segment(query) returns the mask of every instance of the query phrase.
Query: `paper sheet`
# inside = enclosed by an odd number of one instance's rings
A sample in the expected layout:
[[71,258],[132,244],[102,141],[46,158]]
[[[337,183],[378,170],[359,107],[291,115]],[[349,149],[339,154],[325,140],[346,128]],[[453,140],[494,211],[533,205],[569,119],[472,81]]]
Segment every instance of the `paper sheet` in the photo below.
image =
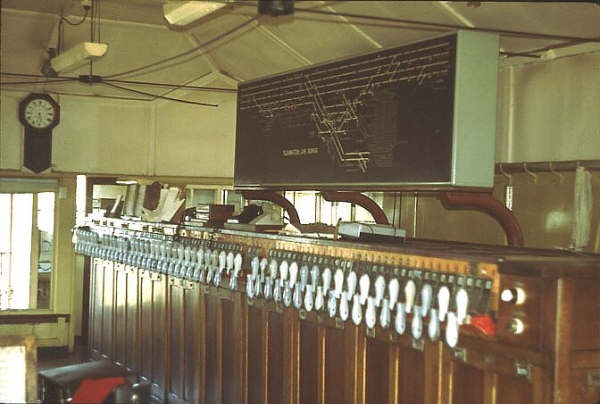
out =
[[26,401],[26,351],[24,346],[10,346],[8,347],[0,347],[0,402],[22,403]]

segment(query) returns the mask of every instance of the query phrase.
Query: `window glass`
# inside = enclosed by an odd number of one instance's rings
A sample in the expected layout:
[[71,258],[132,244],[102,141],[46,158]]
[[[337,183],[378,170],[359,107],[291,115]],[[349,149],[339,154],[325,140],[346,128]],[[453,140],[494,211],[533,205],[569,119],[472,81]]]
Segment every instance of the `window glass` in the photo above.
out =
[[196,189],[192,188],[186,190],[186,207],[191,207],[202,208],[215,203],[215,194],[216,190],[212,189]]
[[0,310],[19,309],[49,308],[50,298],[50,276],[54,263],[53,252],[55,204],[55,192],[41,192],[37,193],[0,193]]
[[296,192],[295,199],[295,206],[298,212],[301,223],[305,224],[314,223],[317,221],[316,208],[316,192]]
[[33,194],[13,194],[12,212],[11,247],[11,268],[10,277],[11,309],[29,309],[31,265],[31,250],[32,224]]
[[87,184],[87,180],[85,175],[77,175],[76,184],[76,222],[77,226],[85,225],[86,207],[86,200]]
[[8,309],[8,301],[10,290],[10,277],[11,239],[11,231],[12,195],[4,193],[5,194],[0,194],[0,310]]
[[[363,222],[368,222],[375,223],[375,222],[371,214],[366,210],[360,206],[356,206],[356,221]],[[381,207],[383,206],[383,202],[384,192],[366,192],[365,195],[373,200]]]
[[234,211],[237,214],[241,213],[245,205],[245,201],[241,194],[237,192],[230,190],[223,190],[223,204],[234,205]]

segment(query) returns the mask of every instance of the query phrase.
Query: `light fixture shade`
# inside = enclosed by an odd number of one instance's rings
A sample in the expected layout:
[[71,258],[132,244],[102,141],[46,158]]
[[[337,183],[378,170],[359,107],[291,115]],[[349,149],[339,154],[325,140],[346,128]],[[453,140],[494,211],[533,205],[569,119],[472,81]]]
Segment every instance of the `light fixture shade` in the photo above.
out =
[[170,25],[181,27],[185,26],[206,16],[213,13],[222,8],[226,5],[227,1],[169,1],[163,4],[163,13],[165,18]]
[[107,51],[108,45],[104,43],[86,42],[82,42],[72,47],[66,51],[51,59],[50,62],[51,68],[56,72],[66,72],[77,68],[92,60],[102,57]]

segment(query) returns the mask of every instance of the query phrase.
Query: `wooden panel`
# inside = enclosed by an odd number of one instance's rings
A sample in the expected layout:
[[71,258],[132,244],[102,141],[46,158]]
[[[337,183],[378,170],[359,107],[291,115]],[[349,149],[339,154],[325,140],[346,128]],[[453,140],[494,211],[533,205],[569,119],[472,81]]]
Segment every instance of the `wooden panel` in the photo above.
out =
[[[169,328],[170,333],[169,354],[170,367],[169,378],[170,394],[177,398],[183,398],[184,394],[184,368],[185,354],[188,347],[185,345],[184,336],[184,318],[185,318],[183,297],[184,291],[182,287],[178,285],[171,284],[169,287],[169,311],[170,315]],[[176,282],[177,280],[172,278]]]
[[324,385],[325,395],[325,403],[342,404],[349,401],[351,394],[346,383],[347,378],[346,374],[351,363],[350,358],[346,356],[346,334],[344,329],[328,328],[325,331],[325,381]]
[[238,404],[240,400],[241,385],[238,382],[237,376],[239,372],[238,363],[236,356],[237,346],[236,333],[238,330],[236,326],[239,324],[239,319],[234,316],[234,305],[233,301],[221,299],[222,311],[222,335],[221,339],[222,343],[222,375],[223,395],[222,402],[228,404]]
[[114,292],[115,310],[114,312],[115,316],[114,327],[115,325],[115,356],[114,360],[118,363],[124,365],[126,361],[127,345],[126,341],[127,335],[127,314],[126,310],[127,288],[127,275],[122,264],[115,264],[115,288]]
[[453,364],[453,393],[452,397],[453,403],[483,403],[484,372],[481,370],[471,366],[455,361]]
[[110,358],[114,357],[113,346],[113,332],[114,330],[113,325],[114,293],[114,273],[113,264],[111,261],[104,269],[104,287],[103,289],[104,295],[102,303],[102,342],[101,346],[102,352]]
[[575,294],[575,282],[571,279],[559,278],[557,282],[556,317],[555,329],[554,368],[553,395],[553,399],[556,404],[572,404],[571,395],[570,353],[572,341],[573,331],[571,320],[574,318],[574,310],[573,305]]
[[[424,343],[423,362],[423,384],[421,385],[423,393],[423,402],[426,404],[434,404],[438,402],[438,397],[441,397],[443,381],[440,376],[443,375],[444,368],[443,359],[444,343],[440,342],[432,342],[429,340],[425,339]],[[492,404],[487,402],[486,402],[483,404]]]
[[497,383],[496,404],[528,404],[532,402],[531,399],[533,393],[531,384],[525,377],[507,376],[499,376]]
[[574,304],[579,308],[573,311],[573,316],[571,320],[572,338],[572,350],[583,350],[600,349],[600,295],[597,284],[583,280],[579,280],[574,285],[575,289]]
[[572,402],[584,404],[596,404],[600,403],[600,366],[599,368],[587,369],[580,369],[572,370],[571,375],[571,382],[572,388],[571,392],[572,396]]
[[200,285],[195,283],[191,289],[184,290],[183,302],[184,312],[184,340],[183,345],[185,349],[184,352],[185,369],[184,378],[184,399],[193,403],[197,403],[201,401],[201,395],[203,391],[203,379],[204,359],[203,355],[204,339],[203,329],[201,326],[201,322],[204,317],[204,311],[200,299]]
[[248,325],[247,330],[247,393],[248,404],[264,404],[266,395],[265,380],[266,368],[265,364],[266,360],[266,321],[267,315],[264,311],[252,306],[248,306],[247,313],[247,321]]
[[127,348],[126,351],[125,363],[127,368],[135,371],[139,371],[140,344],[139,339],[139,309],[138,290],[139,286],[138,269],[130,266],[127,270],[127,282],[126,311],[127,322],[126,333],[126,340],[125,344]]
[[94,259],[93,262],[91,274],[91,284],[92,282],[90,297],[91,300],[90,305],[90,350],[92,358],[97,359],[100,357],[102,350],[102,316],[104,294],[103,290],[104,284],[104,269],[100,259]]
[[153,327],[152,304],[152,291],[153,283],[148,276],[148,271],[140,271],[140,287],[139,291],[140,297],[140,353],[140,374],[149,382],[152,378],[153,346],[152,331]]
[[[399,391],[400,403],[404,404],[417,403],[424,403],[424,393],[425,365],[423,352],[413,349],[400,349],[399,382]],[[464,401],[458,401],[459,404]]]
[[389,369],[387,363],[389,354],[388,349],[388,344],[379,340],[368,338],[366,342],[366,403],[384,403],[388,402],[388,396],[389,390],[388,381],[389,383],[388,373]]
[[221,347],[220,338],[220,300],[216,295],[205,294],[206,314],[206,356],[205,361],[206,365],[205,382],[205,398],[207,403],[221,403],[221,358],[220,351]]
[[320,370],[319,367],[319,354],[318,327],[314,324],[304,321],[300,321],[300,335],[299,342],[300,346],[299,367],[299,378],[300,376],[299,391],[300,403],[305,404],[314,404],[319,402],[318,391]]
[[299,397],[299,358],[300,354],[299,350],[299,337],[300,337],[298,312],[291,307],[284,309],[283,322],[283,372],[284,402],[294,404],[298,403]]
[[284,402],[284,373],[284,328],[283,315],[275,312],[268,313],[268,343],[267,372],[266,376],[267,380],[267,402],[270,404],[279,404]]
[[154,395],[161,399],[166,396],[165,391],[167,385],[168,375],[170,370],[168,358],[168,326],[167,301],[167,279],[165,275],[160,275],[153,281],[152,290],[152,338],[153,342],[152,349],[153,360],[152,367],[152,390]]

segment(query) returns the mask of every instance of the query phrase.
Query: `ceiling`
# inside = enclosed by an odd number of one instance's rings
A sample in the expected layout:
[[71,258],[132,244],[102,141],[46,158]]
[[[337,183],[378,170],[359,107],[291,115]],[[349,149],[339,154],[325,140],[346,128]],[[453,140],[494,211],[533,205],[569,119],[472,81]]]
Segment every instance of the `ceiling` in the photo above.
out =
[[[402,44],[452,31],[454,26],[534,33],[571,38],[531,38],[508,33],[501,34],[501,50],[506,53],[534,53],[543,57],[542,48],[575,44],[572,38],[596,38],[593,49],[600,49],[600,7],[592,3],[431,2],[391,1],[296,1],[296,11],[292,16],[278,17],[261,16],[250,22],[257,14],[256,2],[250,1],[228,6],[223,10],[185,30],[175,31],[166,27],[162,14],[163,0],[100,0],[100,41],[109,45],[107,54],[93,64],[93,74],[104,76],[118,74],[197,48],[187,56],[135,73],[118,75],[119,79],[178,84],[235,86],[237,82]],[[84,13],[78,0],[2,0],[1,71],[37,75],[48,56],[47,51],[52,32],[62,14],[76,22]],[[17,85],[9,82],[32,80],[2,75],[2,90],[43,91],[70,94],[139,98],[149,100],[154,98],[100,84],[90,85],[76,82]],[[63,24],[65,49],[81,41],[90,40],[90,18],[78,26]],[[202,100],[201,93],[158,87],[121,84],[137,91]],[[399,19],[439,24],[435,27],[401,23],[389,19]],[[64,75],[73,76],[90,73],[87,66]],[[212,40],[245,22],[245,26],[218,40]],[[352,14],[366,15],[380,19],[359,19]],[[511,56],[512,59],[529,60],[533,59]]]

